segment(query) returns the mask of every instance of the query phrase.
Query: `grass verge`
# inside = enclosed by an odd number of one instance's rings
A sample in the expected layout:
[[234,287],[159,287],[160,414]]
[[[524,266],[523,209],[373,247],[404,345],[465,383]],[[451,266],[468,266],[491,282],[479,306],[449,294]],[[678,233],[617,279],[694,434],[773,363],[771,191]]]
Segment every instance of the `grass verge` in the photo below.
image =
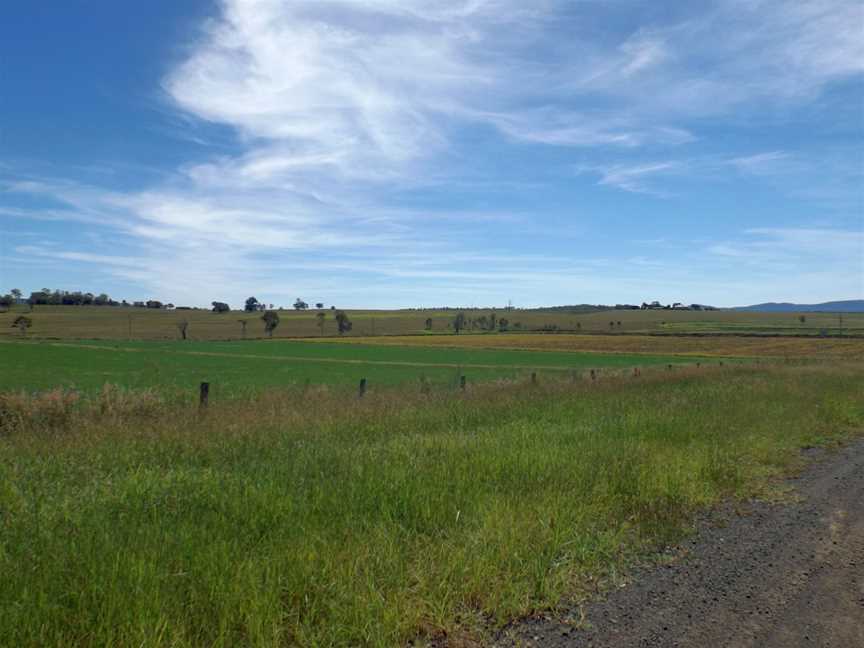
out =
[[686,533],[694,511],[726,497],[746,497],[764,491],[773,476],[797,464],[800,446],[837,441],[864,423],[861,395],[864,378],[860,366],[813,365],[674,372],[585,383],[501,383],[478,385],[458,396],[438,391],[383,390],[358,401],[345,391],[323,388],[269,392],[247,401],[214,404],[205,416],[152,395],[109,389],[93,401],[79,402],[60,392],[39,397],[5,395],[0,406],[0,638],[15,646],[111,645],[116,646],[397,646],[418,635],[452,629],[482,614],[498,622],[552,604],[575,591],[588,575],[607,572],[638,553]]

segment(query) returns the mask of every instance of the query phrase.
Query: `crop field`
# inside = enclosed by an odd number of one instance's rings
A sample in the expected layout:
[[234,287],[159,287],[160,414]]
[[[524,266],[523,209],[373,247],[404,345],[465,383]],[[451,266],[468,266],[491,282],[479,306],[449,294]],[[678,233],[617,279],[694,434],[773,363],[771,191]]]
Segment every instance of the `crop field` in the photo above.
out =
[[2,344],[4,370],[0,375],[0,390],[40,390],[62,387],[95,394],[105,383],[134,389],[155,388],[165,393],[191,394],[203,380],[212,383],[214,394],[237,396],[261,389],[310,385],[356,386],[361,378],[367,378],[370,386],[425,382],[431,385],[453,384],[461,374],[471,381],[523,378],[533,371],[540,377],[598,370],[623,370],[640,367],[692,364],[704,358],[654,354],[603,353],[470,348],[425,348],[421,346],[329,343],[275,340],[271,341],[221,342],[186,341],[156,342],[148,341],[104,343],[100,342],[14,342]]
[[[447,636],[453,645],[476,645],[512,619],[616,587],[628,565],[691,533],[697,513],[724,500],[785,497],[776,479],[802,466],[801,447],[840,444],[864,430],[864,339],[851,337],[770,337],[573,333],[392,334],[424,314],[397,314],[390,334],[364,336],[361,312],[351,336],[237,340],[212,313],[196,312],[191,340],[170,339],[175,313],[144,313],[132,340],[114,332],[121,309],[94,316],[96,309],[35,310],[33,330],[0,342],[0,644],[17,646],[222,647],[397,647]],[[211,400],[204,409],[193,402],[199,382],[211,383]],[[282,324],[288,330],[310,315],[285,313]],[[361,377],[370,384],[363,399],[354,392]],[[468,388],[455,388],[464,374]]]
[[[731,311],[642,311],[622,310],[590,312],[515,310],[498,310],[495,318],[507,318],[509,333],[553,328],[583,332],[623,334],[630,333],[761,335],[864,335],[864,314],[804,313],[755,313]],[[20,334],[11,324],[18,315],[25,314],[33,320],[33,326],[27,333],[29,337],[65,339],[160,340],[178,339],[177,323],[189,322],[188,333],[191,338],[201,340],[242,339],[244,320],[246,338],[262,338],[265,334],[259,313],[232,312],[216,314],[206,310],[177,310],[171,311],[113,307],[37,306],[31,314],[22,306],[0,314],[0,337],[14,338]],[[426,335],[453,333],[451,323],[457,310],[349,311],[353,327],[347,336]],[[279,338],[337,336],[333,311],[325,310],[323,328],[319,327],[318,310],[298,311],[279,311],[281,322],[273,336]],[[464,310],[470,324],[465,333],[480,333],[482,317],[490,318],[492,310]],[[426,320],[431,319],[431,329],[426,328]]]
[[629,354],[637,357],[641,354],[672,354],[682,357],[688,356],[791,359],[791,358],[864,360],[864,338],[775,337],[703,336],[628,335],[607,335],[514,333],[505,335],[392,336],[369,338],[358,337],[330,340],[329,343],[389,345],[447,349],[506,349],[557,352],[573,352],[607,354],[618,353]]

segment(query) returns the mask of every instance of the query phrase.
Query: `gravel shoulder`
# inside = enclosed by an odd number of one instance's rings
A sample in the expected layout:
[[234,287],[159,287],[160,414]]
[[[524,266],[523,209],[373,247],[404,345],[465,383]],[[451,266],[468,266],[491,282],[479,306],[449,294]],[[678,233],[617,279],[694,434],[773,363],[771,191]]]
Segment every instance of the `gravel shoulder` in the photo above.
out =
[[753,502],[713,512],[700,523],[697,535],[670,550],[661,563],[633,570],[626,585],[610,593],[605,600],[558,612],[557,618],[535,618],[518,621],[500,633],[494,645],[504,648],[517,646],[619,648],[628,647],[724,647],[729,648],[864,647],[864,438],[833,452],[812,451],[814,462],[790,483],[800,501],[780,504]]

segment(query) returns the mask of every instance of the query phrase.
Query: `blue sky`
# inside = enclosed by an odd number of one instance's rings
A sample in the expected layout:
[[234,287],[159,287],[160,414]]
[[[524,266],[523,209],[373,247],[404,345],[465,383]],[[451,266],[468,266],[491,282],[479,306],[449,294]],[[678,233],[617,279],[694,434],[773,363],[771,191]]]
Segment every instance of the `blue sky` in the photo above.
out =
[[347,307],[596,303],[679,301],[732,306],[771,300],[808,302],[864,297],[864,8],[857,0],[725,0],[679,3],[618,0],[154,0],[142,4],[100,0],[7,3],[0,29],[0,290],[53,287],[202,305],[218,299],[239,306],[247,295],[286,306],[297,297]]

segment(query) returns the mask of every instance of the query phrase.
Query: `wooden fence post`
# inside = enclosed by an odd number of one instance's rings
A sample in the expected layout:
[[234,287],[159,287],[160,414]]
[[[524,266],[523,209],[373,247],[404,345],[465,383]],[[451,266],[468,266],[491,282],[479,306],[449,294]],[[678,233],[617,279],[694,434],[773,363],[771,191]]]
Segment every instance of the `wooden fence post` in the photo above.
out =
[[358,398],[363,398],[366,392],[367,384],[367,378],[361,378],[360,381],[358,391]]
[[199,408],[204,409],[208,406],[209,402],[209,389],[210,385],[209,382],[201,382],[199,389]]

